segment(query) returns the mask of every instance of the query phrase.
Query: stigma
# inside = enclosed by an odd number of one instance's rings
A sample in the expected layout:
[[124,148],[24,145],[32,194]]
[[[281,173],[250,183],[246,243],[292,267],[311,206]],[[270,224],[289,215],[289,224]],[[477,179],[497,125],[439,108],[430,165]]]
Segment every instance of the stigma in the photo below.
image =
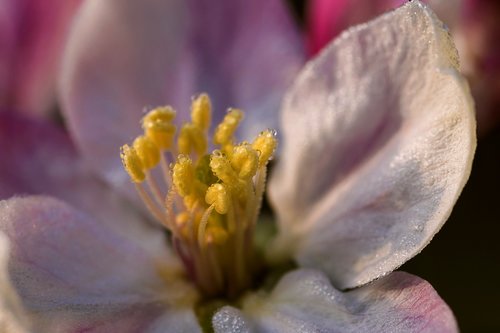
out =
[[207,94],[201,94],[191,101],[191,120],[178,128],[175,124],[176,111],[170,106],[158,107],[145,114],[141,121],[143,133],[134,140],[132,144],[120,147],[123,165],[142,200],[156,221],[169,230],[172,245],[184,265],[187,274],[203,294],[210,297],[223,297],[234,298],[252,285],[252,277],[259,268],[254,251],[254,232],[264,192],[268,161],[273,157],[277,144],[276,133],[272,130],[265,130],[250,142],[237,142],[235,136],[237,130],[244,117],[243,111],[231,107],[217,126],[211,128],[212,109],[210,99]]

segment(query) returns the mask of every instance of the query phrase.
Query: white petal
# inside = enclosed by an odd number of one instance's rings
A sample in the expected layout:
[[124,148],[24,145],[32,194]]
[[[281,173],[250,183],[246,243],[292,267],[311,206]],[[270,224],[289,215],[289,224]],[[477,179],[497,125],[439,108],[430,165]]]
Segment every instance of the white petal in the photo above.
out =
[[254,332],[250,322],[246,317],[240,310],[235,308],[231,306],[225,306],[218,310],[215,314],[212,319],[213,328],[216,333],[231,333],[229,332],[247,333]]
[[192,306],[187,308],[181,304],[180,306],[170,309],[166,312],[149,326],[146,333],[180,333],[178,332],[194,333],[201,332],[201,328],[193,311]]
[[285,145],[283,155],[271,179],[270,194],[279,216],[281,237],[276,244],[292,251],[301,266],[320,268],[328,273],[336,287],[344,288],[358,286],[392,271],[424,248],[446,220],[469,175],[475,146],[475,124],[472,102],[467,84],[457,70],[457,54],[448,33],[429,8],[417,1],[413,1],[364,25],[350,29],[336,40],[304,69],[286,98],[283,114]]
[[344,293],[333,288],[327,277],[321,272],[310,270],[297,270],[284,276],[269,296],[253,295],[245,301],[241,311],[228,307],[222,308],[213,318],[216,333],[249,332],[247,331],[274,333],[289,332],[311,333],[316,332],[432,332],[449,333],[458,331],[452,312],[435,291],[426,281],[406,273],[397,272],[363,287]]
[[30,331],[27,328],[29,322],[18,296],[12,286],[8,275],[9,245],[8,240],[4,234],[0,232],[0,332],[13,333],[26,333]]
[[49,197],[25,197],[0,201],[0,228],[8,237],[12,245],[9,257],[8,274],[27,311],[36,323],[35,327],[45,332],[82,330],[99,329],[103,331],[122,331],[123,327],[132,326],[138,329],[148,327],[171,309],[178,309],[179,305],[192,306],[197,296],[193,286],[184,281],[181,266],[166,250],[152,255],[133,242],[64,203]]

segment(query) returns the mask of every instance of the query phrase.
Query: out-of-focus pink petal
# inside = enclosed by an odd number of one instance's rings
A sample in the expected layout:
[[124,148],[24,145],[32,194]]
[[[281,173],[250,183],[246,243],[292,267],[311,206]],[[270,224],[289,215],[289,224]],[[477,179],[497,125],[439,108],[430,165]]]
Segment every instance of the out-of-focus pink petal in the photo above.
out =
[[405,2],[405,0],[373,0],[369,1],[363,0],[312,0],[307,2],[307,34],[308,50],[311,55],[316,54],[334,38],[338,36],[341,32],[350,27],[370,20],[388,10],[395,8]]
[[452,34],[458,38],[457,45],[462,60],[462,69],[470,82],[473,95],[477,105],[477,115],[479,127],[479,135],[487,132],[500,122],[500,46],[498,42],[500,38],[500,1],[470,0],[466,2],[460,20],[452,26]]
[[[500,39],[500,6],[498,1],[484,0],[428,0],[424,3],[429,4],[439,17],[450,29],[457,46],[461,60],[461,70],[469,80],[476,105],[476,109],[480,135],[486,133],[500,122],[500,51],[500,47],[496,41]],[[373,1],[355,0],[313,0],[308,2],[307,31],[307,38],[309,53],[313,55],[320,51],[325,45],[342,31],[353,25],[367,21],[387,10],[405,2],[405,0],[377,0]]]
[[[286,274],[268,297],[255,296],[246,300],[242,312],[230,307],[223,307],[213,318],[216,333],[240,332],[236,327],[252,327],[254,331],[271,333],[286,332],[415,332],[424,333],[438,332],[445,333],[458,332],[457,324],[451,311],[429,283],[415,276],[402,272],[397,272],[363,287],[344,293],[335,289],[323,273],[312,270],[299,270]],[[234,323],[239,326],[231,326],[227,323]]]
[[264,128],[275,125],[280,97],[302,63],[303,59],[300,41],[283,4],[278,0],[261,0],[257,1],[235,0],[218,1],[216,6],[209,0],[170,0],[166,1],[150,0],[140,2],[128,0],[89,0],[83,7],[67,50],[61,84],[64,110],[75,138],[93,167],[115,184],[129,181],[121,165],[118,152],[121,145],[132,140],[141,131],[139,121],[145,107],[170,104],[177,108],[179,121],[189,117],[189,103],[192,95],[204,91],[211,95],[215,111],[215,120],[220,120],[228,106],[236,106],[248,110],[244,136],[256,133]]
[[85,330],[104,332],[110,329],[128,332],[144,331],[173,307],[177,312],[188,311],[197,296],[192,286],[183,280],[181,267],[177,261],[166,252],[160,251],[153,255],[94,220],[64,203],[49,197],[24,197],[0,201],[0,228],[12,242],[8,268],[11,280],[37,329],[48,332]]
[[55,105],[55,81],[64,42],[75,12],[82,0],[54,0],[50,1],[26,0],[0,0],[0,106],[15,108],[25,112],[42,114],[52,110]]
[[328,272],[335,286],[340,288],[355,287],[392,271],[425,247],[446,220],[469,175],[475,146],[475,125],[472,100],[466,82],[456,70],[457,60],[456,52],[447,32],[429,8],[418,1],[414,1],[367,24],[356,27],[341,36],[305,68],[286,97],[283,112],[284,150],[270,181],[270,195],[279,215],[281,241],[286,249],[293,252],[301,266],[318,268]]
[[136,210],[117,193],[93,175],[81,160],[66,133],[54,125],[47,122],[27,118],[17,113],[0,112],[0,149],[2,156],[0,163],[0,199],[4,199],[14,195],[39,194],[51,195],[64,200],[93,216],[97,220],[127,237],[140,243],[144,239],[142,246],[149,246],[156,250],[155,246],[163,241],[161,232],[146,222],[147,216],[143,215]]

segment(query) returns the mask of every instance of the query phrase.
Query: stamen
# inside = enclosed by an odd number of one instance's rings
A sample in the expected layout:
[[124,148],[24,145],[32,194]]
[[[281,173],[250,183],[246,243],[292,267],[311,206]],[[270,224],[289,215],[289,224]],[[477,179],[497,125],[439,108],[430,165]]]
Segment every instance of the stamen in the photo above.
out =
[[235,147],[233,150],[233,153],[231,157],[231,165],[233,169],[237,172],[239,177],[245,180],[251,179],[256,173],[259,162],[259,155],[249,144],[245,143]]
[[142,118],[142,126],[147,137],[154,142],[159,149],[165,150],[172,147],[174,136],[177,128],[171,123],[175,117],[176,113],[169,105],[165,107],[159,107],[151,111]]
[[[253,233],[264,190],[267,164],[277,146],[276,134],[271,130],[264,131],[251,143],[244,142],[239,144],[235,143],[235,133],[244,113],[238,109],[230,109],[214,131],[213,142],[219,149],[208,153],[208,135],[212,114],[210,98],[205,94],[201,94],[191,101],[191,122],[182,125],[177,133],[174,123],[175,112],[170,106],[155,108],[142,118],[143,134],[135,139],[132,146],[124,145],[121,149],[121,157],[125,169],[135,184],[138,193],[153,216],[172,232],[172,243],[185,266],[187,273],[205,295],[235,297],[251,284],[251,274],[255,268]],[[154,176],[154,168],[160,165],[167,191],[166,196]],[[169,166],[167,161],[175,161]]]
[[139,136],[133,141],[133,146],[137,154],[141,161],[142,166],[146,169],[151,169],[155,167],[159,163],[160,159],[160,152],[154,142],[145,136]]
[[181,129],[178,139],[178,150],[180,154],[188,155],[194,152],[199,156],[204,155],[207,149],[207,140],[205,135],[202,130],[193,124],[184,124]]
[[198,243],[200,248],[203,248],[205,245],[205,233],[206,229],[209,219],[210,215],[215,207],[215,205],[211,205],[205,212],[202,217],[199,224],[198,231],[198,239],[197,237]]
[[223,120],[216,129],[214,136],[214,143],[223,146],[231,142],[238,126],[240,122],[243,118],[243,112],[238,109],[229,109]]
[[146,176],[143,170],[142,163],[134,148],[124,144],[121,148],[121,157],[123,165],[125,169],[131,178],[133,182],[138,183],[143,182]]
[[225,214],[228,212],[230,201],[226,188],[223,184],[217,183],[209,187],[206,193],[205,197],[206,203],[214,207],[217,213],[221,214]]
[[153,201],[150,196],[147,192],[142,185],[143,184],[136,183],[135,185],[138,193],[141,198],[148,209],[157,220],[162,223],[165,223],[166,219],[165,221],[164,215],[160,209]]
[[277,145],[276,132],[272,130],[267,130],[260,133],[258,137],[256,138],[252,144],[252,148],[260,152],[259,159],[259,167],[261,167],[267,163],[274,153]]
[[211,102],[209,96],[206,94],[200,94],[197,98],[193,100],[191,108],[191,118],[194,125],[203,131],[207,131],[210,125],[211,121]]
[[191,159],[181,154],[174,166],[173,171],[173,182],[179,194],[184,197],[188,196],[192,192],[194,184],[194,172],[192,163]]
[[217,150],[212,153],[210,161],[210,166],[214,174],[226,184],[230,186],[234,186],[238,185],[239,180],[238,176],[231,166],[230,162],[224,154]]

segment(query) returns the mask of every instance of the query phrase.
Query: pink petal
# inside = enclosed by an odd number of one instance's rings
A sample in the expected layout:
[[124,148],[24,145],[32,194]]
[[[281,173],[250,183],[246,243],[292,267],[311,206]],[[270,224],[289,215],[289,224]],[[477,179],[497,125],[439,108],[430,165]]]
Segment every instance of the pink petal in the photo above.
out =
[[196,291],[182,279],[179,263],[160,247],[154,256],[92,219],[62,202],[49,197],[25,197],[0,201],[0,229],[10,238],[11,250],[8,267],[11,280],[34,324],[39,330],[50,332],[58,331],[73,332],[85,330],[96,332],[115,330],[132,332],[143,331],[150,327],[173,307],[175,312],[192,311],[185,307],[196,299]]
[[342,31],[354,25],[368,21],[388,10],[396,7],[407,1],[401,0],[373,0],[369,1],[361,0],[312,0],[307,2],[307,17],[308,45],[310,54],[314,55],[330,42],[334,38],[338,36]]
[[424,248],[446,220],[469,175],[475,146],[475,125],[472,102],[466,82],[456,70],[456,52],[448,35],[430,9],[416,0],[367,24],[353,28],[334,42],[318,57],[308,64],[287,96],[283,109],[284,147],[283,154],[270,181],[270,194],[280,218],[280,236],[277,245],[292,252],[301,265],[326,271],[337,288],[357,287],[393,270]]
[[500,36],[500,23],[498,18],[500,14],[500,5],[499,1],[481,0],[470,0],[465,2],[460,19],[451,25],[453,35],[459,38],[457,45],[460,55],[463,60],[462,67],[464,73],[470,81],[472,92],[477,104],[477,117],[479,129],[479,134],[483,134],[494,128],[500,121],[500,48],[497,42]]
[[6,112],[0,112],[0,148],[3,158],[0,164],[0,199],[7,198],[14,195],[37,194],[46,194],[62,199],[87,212],[102,223],[129,238],[136,241],[147,239],[141,246],[151,246],[155,251],[154,238],[158,244],[163,241],[161,233],[146,222],[147,218],[105,184],[97,179],[83,163],[66,133],[57,127],[49,123],[36,120],[32,120],[20,115]]
[[227,323],[236,323],[241,327],[252,327],[254,331],[271,333],[286,332],[436,332],[444,333],[458,332],[457,324],[451,311],[429,283],[415,276],[402,272],[397,272],[363,287],[344,293],[335,289],[325,275],[317,271],[309,270],[298,270],[285,275],[268,297],[256,296],[252,299],[248,298],[243,307],[242,313],[233,308],[225,307],[215,315],[213,320],[216,333],[237,332]]
[[121,145],[132,140],[141,131],[139,122],[144,107],[171,104],[178,109],[180,120],[187,119],[190,96],[206,90],[212,97],[216,112],[215,119],[220,120],[228,106],[236,106],[248,110],[247,128],[243,136],[275,125],[276,112],[282,93],[303,61],[300,41],[280,0],[242,1],[227,0],[214,3],[204,0],[135,1],[127,0],[93,0],[85,4],[75,28],[65,61],[61,84],[64,109],[72,131],[85,156],[94,168],[114,184],[130,183],[121,166],[118,152]]
[[0,0],[0,105],[15,108],[27,112],[42,114],[53,110],[55,106],[55,80],[60,58],[70,23],[81,0],[55,0],[49,2],[34,0]]

